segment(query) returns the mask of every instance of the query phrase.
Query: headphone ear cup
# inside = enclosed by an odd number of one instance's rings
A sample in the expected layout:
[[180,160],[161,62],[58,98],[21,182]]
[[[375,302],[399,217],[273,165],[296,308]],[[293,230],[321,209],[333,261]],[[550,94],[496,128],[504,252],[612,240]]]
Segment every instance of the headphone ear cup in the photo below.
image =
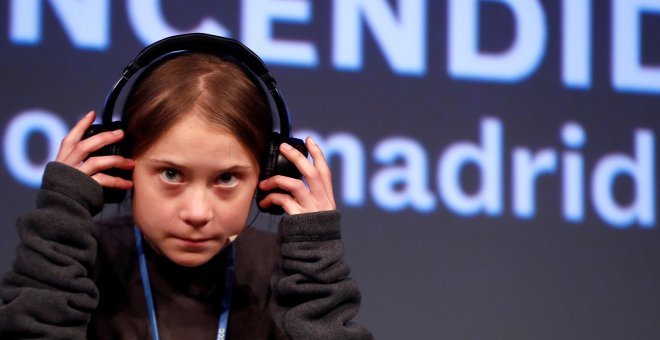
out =
[[265,154],[263,160],[262,158],[262,163],[260,175],[260,181],[271,177],[275,175],[276,169],[277,159],[279,156],[279,146],[281,143],[281,139],[278,133],[273,132]]
[[[127,158],[131,157],[128,149],[126,140],[124,139],[117,143],[107,145],[96,151],[90,153],[87,159],[91,157],[114,155],[118,155]],[[95,124],[89,127],[83,135],[82,139],[85,139],[97,134],[108,131],[113,131],[119,129],[123,129],[123,125],[117,120],[109,125]],[[103,187],[104,203],[119,203],[124,200],[126,194],[126,190]],[[101,172],[114,177],[118,177],[129,180],[132,178],[132,171],[120,169],[112,168]]]
[[[292,138],[283,139],[280,134],[273,132],[271,136],[271,141],[265,156],[262,162],[262,166],[259,181],[275,176],[280,175],[297,179],[301,179],[302,175],[295,165],[280,153],[279,147],[284,141],[302,153],[306,158],[308,155],[308,151],[302,139]],[[267,195],[274,192],[287,194],[289,193],[281,189],[277,189],[270,191],[263,191],[257,187],[257,202],[261,202]],[[281,215],[285,211],[279,206],[273,205],[266,209],[259,207],[260,210],[274,215]]]

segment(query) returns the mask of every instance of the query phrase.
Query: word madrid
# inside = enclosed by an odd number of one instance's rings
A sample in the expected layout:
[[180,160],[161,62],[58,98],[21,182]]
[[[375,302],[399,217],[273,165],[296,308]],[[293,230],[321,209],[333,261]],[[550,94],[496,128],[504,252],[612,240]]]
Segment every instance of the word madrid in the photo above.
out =
[[[549,32],[560,32],[561,81],[568,88],[589,89],[592,85],[592,49],[594,45],[592,16],[595,6],[608,5],[605,1],[581,0],[559,0],[561,17],[558,23],[549,23],[549,17],[539,0],[446,0],[447,20],[428,19],[442,15],[428,12],[430,6],[427,0],[333,0],[330,14],[329,41],[316,41],[275,36],[276,26],[283,25],[306,32],[320,20],[312,16],[315,2],[310,0],[241,0],[238,28],[231,28],[192,5],[190,11],[200,11],[198,25],[186,29],[238,38],[258,53],[267,63],[307,68],[317,68],[322,62],[331,64],[337,70],[358,72],[364,68],[364,36],[371,35],[387,64],[395,74],[407,76],[425,76],[429,64],[438,59],[434,53],[427,53],[427,48],[434,45],[429,39],[429,31],[446,28],[447,44],[446,48],[447,72],[450,78],[482,82],[516,83],[526,79],[536,72],[544,57],[554,55],[547,52]],[[45,6],[49,5],[73,46],[80,49],[104,51],[111,46],[111,22],[121,22],[111,17],[111,0],[10,0],[9,5],[9,41],[19,45],[38,45],[48,31],[43,28]],[[660,94],[660,66],[643,64],[641,56],[644,48],[652,48],[650,40],[644,40],[642,20],[645,15],[660,15],[660,1],[646,0],[610,0],[611,52],[611,85],[616,91]],[[125,0],[127,22],[137,38],[146,45],[166,36],[184,32],[169,24],[161,0]],[[504,8],[513,15],[503,20],[513,20],[513,32],[505,38],[512,42],[505,51],[489,52],[480,50],[480,5],[487,2]],[[319,45],[330,51],[329,61],[320,60]],[[217,7],[223,6],[223,2],[217,1]]]
[[[379,141],[369,156],[364,144],[358,137],[350,133],[338,132],[323,136],[313,131],[296,131],[297,136],[313,136],[323,147],[330,164],[341,164],[335,172],[338,183],[338,197],[345,206],[357,208],[365,206],[368,194],[378,208],[391,212],[412,211],[427,214],[437,210],[440,201],[453,213],[464,217],[481,215],[497,217],[504,214],[504,201],[511,202],[511,211],[514,217],[522,219],[535,219],[537,206],[545,206],[552,200],[559,200],[559,214],[570,223],[583,223],[586,219],[587,203],[591,203],[594,212],[605,222],[615,228],[627,228],[636,225],[643,228],[654,228],[656,223],[655,137],[652,130],[639,128],[633,131],[631,153],[612,153],[596,157],[589,151],[586,130],[577,122],[567,122],[559,130],[560,148],[548,147],[536,150],[523,146],[511,146],[510,157],[505,150],[505,124],[497,117],[485,117],[479,123],[479,141],[464,140],[452,142],[445,146],[435,162],[431,162],[425,147],[418,141],[411,138],[390,136]],[[65,136],[69,128],[58,115],[42,110],[29,110],[18,113],[8,124],[3,137],[3,152],[8,172],[18,181],[33,188],[39,185],[45,164],[33,160],[30,156],[29,143],[38,134],[46,141],[46,159],[54,159],[61,139]],[[461,178],[468,167],[477,168],[479,175],[478,188],[465,188]],[[616,196],[615,183],[625,178],[632,187],[632,199],[622,200]],[[538,181],[552,176],[559,184],[556,192],[539,192]],[[505,168],[511,170],[510,184],[505,187]],[[584,153],[597,160],[587,168]]]

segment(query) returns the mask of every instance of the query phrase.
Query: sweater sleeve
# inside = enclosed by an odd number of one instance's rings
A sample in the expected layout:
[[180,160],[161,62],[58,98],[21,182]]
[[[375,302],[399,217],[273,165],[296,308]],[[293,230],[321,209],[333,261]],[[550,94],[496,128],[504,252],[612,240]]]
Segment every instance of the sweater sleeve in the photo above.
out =
[[85,339],[86,329],[91,314],[98,302],[98,290],[89,276],[96,254],[96,241],[93,234],[93,216],[103,208],[102,188],[94,180],[77,170],[60,163],[47,164],[40,190],[37,197],[37,209],[21,217],[18,222],[18,232],[20,240],[12,270],[7,273],[0,284],[0,299],[3,304],[0,308],[0,338],[63,339]]
[[330,211],[287,216],[282,219],[279,228],[279,235],[281,258],[280,268],[274,276],[272,282],[273,290],[277,304],[275,316],[289,337],[293,339],[372,339],[373,337],[365,328],[351,321],[358,311],[360,303],[360,293],[357,283],[349,277],[350,268],[343,260],[343,247],[340,230],[340,214],[336,211]]

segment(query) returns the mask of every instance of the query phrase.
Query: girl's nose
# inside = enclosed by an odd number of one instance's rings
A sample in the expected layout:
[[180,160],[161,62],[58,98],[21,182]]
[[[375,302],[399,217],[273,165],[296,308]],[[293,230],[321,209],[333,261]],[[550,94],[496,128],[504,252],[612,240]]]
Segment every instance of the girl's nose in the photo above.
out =
[[210,197],[208,197],[208,193],[202,188],[191,188],[190,195],[186,195],[182,208],[179,213],[181,220],[194,227],[201,227],[205,225],[214,218],[214,215]]

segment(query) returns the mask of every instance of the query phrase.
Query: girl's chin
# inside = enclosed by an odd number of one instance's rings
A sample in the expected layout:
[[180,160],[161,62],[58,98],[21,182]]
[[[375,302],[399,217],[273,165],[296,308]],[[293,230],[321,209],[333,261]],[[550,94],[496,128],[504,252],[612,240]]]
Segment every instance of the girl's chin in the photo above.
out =
[[198,253],[178,253],[167,256],[170,260],[178,265],[185,267],[195,267],[200,266],[206,263],[213,257],[212,254]]
[[176,264],[185,267],[195,267],[200,266],[208,262],[225,248],[229,241],[225,239],[224,242],[219,240],[211,239],[199,242],[192,242],[187,240],[177,239],[171,239],[161,243],[161,247],[152,247],[157,253],[168,258],[170,260]]

